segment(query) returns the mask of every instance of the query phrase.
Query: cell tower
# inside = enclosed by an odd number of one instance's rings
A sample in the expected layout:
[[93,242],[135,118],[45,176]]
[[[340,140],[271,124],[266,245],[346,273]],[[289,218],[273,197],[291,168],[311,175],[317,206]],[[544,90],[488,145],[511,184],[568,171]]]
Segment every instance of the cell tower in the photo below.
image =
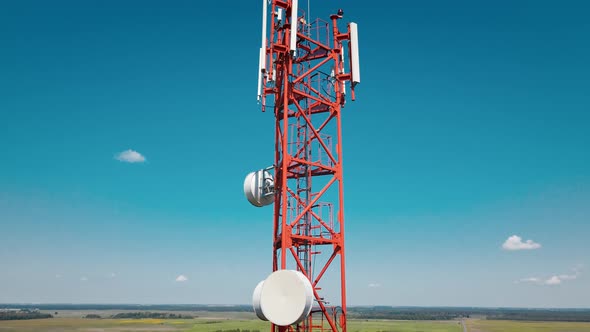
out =
[[[342,9],[330,16],[330,21],[311,20],[305,12],[298,9],[298,0],[262,0],[262,44],[260,50],[257,97],[263,111],[272,110],[275,116],[275,158],[273,166],[248,174],[244,184],[245,197],[254,205],[260,207],[274,203],[272,265],[272,274],[255,288],[253,299],[254,308],[259,318],[272,321],[272,331],[346,331],[346,305],[344,195],[343,184],[341,111],[348,95],[354,100],[354,88],[360,81],[357,23],[348,23],[344,32],[339,29],[343,15]],[[339,298],[324,298],[322,288],[327,286],[339,294]]]

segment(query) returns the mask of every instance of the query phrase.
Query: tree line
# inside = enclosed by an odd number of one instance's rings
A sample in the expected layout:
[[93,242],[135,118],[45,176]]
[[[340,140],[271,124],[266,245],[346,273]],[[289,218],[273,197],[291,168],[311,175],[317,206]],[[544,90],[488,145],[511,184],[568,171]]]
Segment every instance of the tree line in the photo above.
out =
[[0,320],[21,320],[38,319],[53,318],[52,314],[38,312],[38,311],[21,310],[19,311],[0,311]]
[[455,319],[468,318],[475,315],[491,320],[518,320],[543,321],[590,322],[590,309],[535,309],[513,308],[499,308],[441,307],[437,308],[419,307],[401,307],[375,306],[373,307],[349,307],[348,312],[348,318],[359,319],[381,319],[404,320],[451,320]]
[[190,315],[185,315],[178,313],[179,314],[160,312],[153,312],[146,311],[142,312],[133,312],[119,313],[115,315],[111,316],[111,318],[118,319],[141,319],[145,318],[166,319],[193,319],[194,317]]

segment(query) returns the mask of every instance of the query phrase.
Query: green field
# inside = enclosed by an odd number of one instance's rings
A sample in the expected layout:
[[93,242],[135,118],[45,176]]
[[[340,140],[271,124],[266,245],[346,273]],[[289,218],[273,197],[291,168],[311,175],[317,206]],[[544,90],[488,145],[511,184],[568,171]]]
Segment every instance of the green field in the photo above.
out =
[[419,331],[426,332],[463,332],[462,328],[459,322],[455,321],[402,321],[380,320],[348,320],[348,326],[347,328],[349,332],[378,332],[376,331],[385,332],[415,332]]
[[492,320],[467,320],[466,324],[469,332],[590,332],[590,323],[586,322],[540,322],[518,321]]
[[[95,319],[73,318],[60,318],[17,321],[0,321],[0,332],[31,332],[35,331],[92,332],[145,332],[182,331],[205,332],[220,332],[240,329],[242,331],[248,330],[252,332],[269,332],[269,324],[255,319],[222,319],[208,317],[210,318],[184,319]],[[546,322],[533,322],[480,320],[472,319],[466,321],[467,331],[473,332],[590,332],[590,323]],[[348,320],[348,332],[464,332],[461,324],[457,321],[401,321],[379,320]]]
[[[241,320],[187,319],[175,320],[143,319],[134,320],[118,319],[95,319],[73,318],[54,318],[52,319],[45,319],[22,321],[0,321],[0,332],[13,331],[17,332],[48,331],[59,331],[68,332],[72,331],[101,332],[124,332],[175,331],[212,332],[234,330],[244,330],[265,332],[269,330],[269,323],[256,320]],[[375,320],[363,321],[350,320],[348,327],[349,332],[375,332],[379,331],[398,332],[414,332],[418,331],[427,332],[461,332],[462,330],[458,322],[431,322],[409,321],[379,321]]]

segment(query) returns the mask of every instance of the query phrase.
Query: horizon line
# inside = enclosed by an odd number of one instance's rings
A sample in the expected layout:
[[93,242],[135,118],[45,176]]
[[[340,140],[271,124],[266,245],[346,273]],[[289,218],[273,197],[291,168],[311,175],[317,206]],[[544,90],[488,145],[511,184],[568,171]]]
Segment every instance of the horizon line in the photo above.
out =
[[[21,305],[30,306],[39,305],[43,306],[52,305],[84,305],[88,306],[92,305],[103,306],[173,306],[218,307],[251,307],[251,304],[221,304],[187,303],[114,303],[72,302],[7,302],[5,303],[0,303],[0,307],[11,305]],[[454,308],[458,309],[462,308],[485,309],[523,309],[536,310],[540,309],[551,310],[590,310],[590,307],[542,307],[520,306],[468,306],[438,305],[429,306],[421,305],[394,305],[372,304],[356,304],[352,305],[348,305],[347,308],[362,307],[376,307],[399,308]]]

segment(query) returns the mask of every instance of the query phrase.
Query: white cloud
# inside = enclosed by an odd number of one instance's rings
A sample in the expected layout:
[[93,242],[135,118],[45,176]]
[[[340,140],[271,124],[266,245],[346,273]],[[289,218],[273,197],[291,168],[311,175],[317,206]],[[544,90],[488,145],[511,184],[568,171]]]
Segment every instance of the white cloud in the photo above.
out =
[[110,278],[115,278],[116,276],[116,274],[112,272],[113,273],[111,273],[107,276]]
[[370,288],[376,288],[381,287],[381,284],[379,283],[369,283],[368,286]]
[[184,275],[180,274],[182,275],[180,275],[176,278],[176,282],[184,282],[188,280],[188,278]]
[[578,278],[581,274],[582,265],[580,264],[579,264],[573,268],[572,269],[573,274],[562,274],[555,276],[552,277],[552,279],[555,278],[559,279],[561,281],[574,280]]
[[82,281],[88,281],[88,278],[84,276],[79,279]]
[[527,282],[532,283],[539,285],[547,285],[551,286],[558,285],[562,284],[564,281],[568,281],[577,279],[581,274],[580,269],[581,271],[581,265],[572,268],[573,274],[566,274],[554,275],[546,279],[535,277],[524,278],[517,281],[517,283]]
[[557,276],[553,276],[543,282],[545,283],[543,284],[548,285],[557,285],[562,283],[562,280]]
[[115,156],[115,160],[116,159],[123,162],[132,163],[142,163],[146,161],[146,158],[140,153],[134,150],[129,149],[125,151],[120,152]]
[[57,279],[61,278],[61,274],[56,274],[55,277]]
[[569,275],[564,274],[557,276],[559,279],[564,280],[574,280],[579,276],[575,274],[573,275]]
[[502,244],[502,248],[505,250],[513,251],[518,250],[530,250],[537,249],[541,248],[541,244],[535,242],[531,240],[527,240],[523,243],[521,237],[516,235],[512,235]]

